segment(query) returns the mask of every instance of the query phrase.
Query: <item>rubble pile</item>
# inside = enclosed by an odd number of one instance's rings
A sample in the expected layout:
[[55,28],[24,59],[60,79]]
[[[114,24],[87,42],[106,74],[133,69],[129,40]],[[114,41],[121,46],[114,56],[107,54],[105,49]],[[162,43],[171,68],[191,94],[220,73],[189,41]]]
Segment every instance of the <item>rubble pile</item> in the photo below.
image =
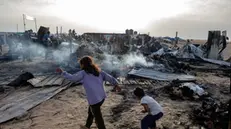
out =
[[149,55],[153,53],[158,51],[158,50],[162,48],[161,44],[159,43],[161,42],[155,41],[151,41],[146,44],[140,47],[140,51],[145,55]]
[[170,54],[165,54],[160,56],[158,55],[153,55],[152,58],[153,59],[162,64],[164,64],[165,68],[166,68],[170,70],[172,71],[170,72],[177,73],[186,73],[186,72],[191,70],[190,66],[189,65],[178,61],[178,60],[174,55]]
[[[61,43],[59,50],[62,46],[65,48],[65,52],[61,53],[57,52],[57,56],[62,56],[59,63],[55,58],[56,63],[61,67],[63,62],[70,66],[70,71],[68,68],[64,68],[66,72],[73,73],[79,71],[80,67],[78,61],[82,56],[92,56],[96,64],[100,65],[100,68],[115,77],[120,79],[125,78],[126,82],[119,81],[120,85],[124,85],[122,91],[118,95],[122,97],[121,101],[113,106],[110,105],[110,123],[117,124],[117,128],[138,128],[138,121],[127,119],[128,118],[136,117],[134,108],[139,104],[136,101],[132,91],[135,86],[142,86],[147,94],[158,97],[165,105],[162,107],[172,109],[171,102],[178,102],[174,100],[185,100],[194,104],[198,104],[202,103],[201,107],[194,108],[192,112],[192,117],[195,122],[210,129],[226,129],[228,124],[228,103],[218,102],[211,98],[213,92],[210,92],[201,84],[196,83],[197,79],[192,73],[196,74],[196,69],[203,69],[207,70],[211,64],[212,73],[219,68],[224,69],[219,71],[230,76],[230,71],[226,70],[230,67],[231,56],[226,62],[218,59],[205,58],[207,53],[204,45],[187,44],[180,48],[170,40],[168,44],[159,39],[153,37],[140,35],[114,34],[101,34],[97,36],[99,34],[92,34],[92,36],[88,35],[66,37],[68,41],[72,42],[74,44],[68,43]],[[32,73],[27,72],[21,75],[7,85],[11,88],[28,84],[27,80],[34,78]],[[41,87],[46,86],[50,86],[53,81],[52,86],[57,83],[61,83],[58,78],[54,75],[48,78],[49,81],[40,80],[49,84],[39,83],[42,85],[34,85]],[[66,87],[59,87],[62,89],[55,89],[58,87],[48,87],[53,91],[58,90],[59,93],[64,89],[69,87],[69,82],[63,83],[63,85],[67,83]],[[175,121],[177,121],[177,126],[181,124],[180,118],[178,124],[177,118],[181,117],[182,112],[187,112],[183,111],[181,112],[176,112],[180,115],[173,116]],[[7,89],[0,86],[0,93],[4,93]],[[83,43],[77,45],[72,41],[78,41]],[[49,89],[42,94],[45,95],[50,93]],[[36,96],[40,96],[39,92],[44,92],[34,88],[38,91]],[[181,103],[176,103],[180,106],[185,105]],[[71,55],[72,49],[76,50]],[[165,115],[169,118],[169,113]],[[190,125],[191,119],[190,121],[186,124]],[[182,122],[183,126],[187,122]],[[174,44],[174,48],[170,46]],[[71,45],[76,45],[75,48]],[[29,104],[35,101],[30,101]],[[140,79],[144,81],[138,81]],[[171,100],[166,102],[165,100]]]
[[197,47],[195,45],[191,44],[188,44],[184,46],[177,52],[176,56],[179,58],[189,58],[194,59],[198,57],[203,57],[204,53],[202,49],[201,50],[201,46]]
[[82,57],[88,55],[93,57],[97,57],[97,55],[103,54],[103,51],[100,50],[97,45],[96,45],[92,43],[87,43],[89,44],[83,44],[79,46],[75,52],[76,56],[78,57]]
[[192,118],[199,124],[206,127],[206,128],[211,129],[228,129],[229,115],[229,103],[227,102],[217,102],[213,99],[212,98],[208,98],[203,100],[201,107],[197,107],[193,109],[193,111]]
[[91,56],[97,60],[103,60],[105,58],[102,50],[100,49],[99,48],[96,44],[90,43],[86,43],[88,44],[82,44],[76,49],[74,53],[70,54],[69,62],[69,66],[70,65],[74,67],[79,67],[78,63],[78,59],[79,59],[84,56]]

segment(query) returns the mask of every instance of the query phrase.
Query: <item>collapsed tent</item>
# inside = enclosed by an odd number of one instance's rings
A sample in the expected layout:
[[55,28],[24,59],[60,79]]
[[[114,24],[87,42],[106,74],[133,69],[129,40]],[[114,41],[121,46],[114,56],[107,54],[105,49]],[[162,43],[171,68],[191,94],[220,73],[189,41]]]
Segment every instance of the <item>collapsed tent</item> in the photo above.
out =
[[192,44],[188,44],[184,46],[176,53],[178,54],[176,54],[178,58],[188,58],[195,59],[197,57],[203,57],[203,52],[200,47],[196,47],[196,46]]

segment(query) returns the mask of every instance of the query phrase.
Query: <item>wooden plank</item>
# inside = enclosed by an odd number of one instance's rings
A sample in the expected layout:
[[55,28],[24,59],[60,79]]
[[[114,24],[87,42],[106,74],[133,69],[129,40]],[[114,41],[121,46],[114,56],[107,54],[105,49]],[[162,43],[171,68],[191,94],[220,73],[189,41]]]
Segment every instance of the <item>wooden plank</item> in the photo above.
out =
[[42,87],[46,86],[47,83],[53,79],[56,75],[51,75],[53,76],[46,76],[46,78],[40,82],[33,86],[38,87]]
[[130,81],[132,85],[136,85],[137,84],[135,80],[132,80]]
[[147,80],[147,84],[150,85],[152,85],[150,81],[151,80]]
[[35,85],[39,83],[47,77],[45,76],[41,76],[39,77],[38,77],[31,79],[26,82],[28,82],[35,87],[37,86]]
[[127,79],[126,78],[123,82],[124,85],[128,85],[129,83]]
[[130,80],[127,80],[128,84],[126,85],[131,85],[131,84]]
[[55,84],[62,85],[65,79],[61,77],[59,77],[55,82]]
[[150,85],[149,81],[147,80],[145,80],[145,85]]
[[39,86],[44,86],[45,85],[55,77],[57,75],[51,75],[53,76],[49,76],[45,79],[36,85]]
[[56,86],[61,85],[63,80],[65,80],[63,78],[57,75],[53,77],[50,81],[45,84],[45,86]]

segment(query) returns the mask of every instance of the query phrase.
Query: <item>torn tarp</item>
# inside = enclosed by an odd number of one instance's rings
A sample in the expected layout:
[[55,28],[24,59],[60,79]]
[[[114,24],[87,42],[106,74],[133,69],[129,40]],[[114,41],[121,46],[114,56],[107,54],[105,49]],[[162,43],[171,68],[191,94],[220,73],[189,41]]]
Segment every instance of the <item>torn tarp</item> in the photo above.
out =
[[167,50],[163,48],[159,49],[158,51],[151,54],[151,57],[156,56],[161,56],[167,54],[174,55],[175,57],[178,52],[178,50],[171,50],[167,49]]
[[157,71],[150,69],[140,68],[142,69],[132,69],[128,74],[128,75],[133,76],[137,76],[141,77],[146,78],[157,80],[164,81],[171,81],[175,80],[184,81],[194,81],[196,80],[194,76],[183,74],[166,73],[165,73],[158,71]]
[[197,57],[203,57],[203,52],[200,47],[196,47],[196,46],[192,44],[188,44],[184,46],[178,51],[177,56],[179,58],[188,58],[195,59]]

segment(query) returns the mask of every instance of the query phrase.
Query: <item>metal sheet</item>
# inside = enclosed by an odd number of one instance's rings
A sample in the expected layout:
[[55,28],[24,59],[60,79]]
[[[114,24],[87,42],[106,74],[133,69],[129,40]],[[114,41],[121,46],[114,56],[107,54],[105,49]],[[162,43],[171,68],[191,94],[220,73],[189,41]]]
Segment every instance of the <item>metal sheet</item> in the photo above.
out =
[[194,81],[196,80],[194,76],[183,74],[166,73],[165,73],[158,71],[157,71],[150,69],[149,69],[142,68],[137,70],[135,69],[131,70],[128,74],[129,75],[137,76],[151,79],[163,81],[170,81],[177,80],[177,79],[181,81]]
[[9,96],[4,97],[4,99],[0,100],[0,123],[2,123],[24,114],[29,110],[34,107],[47,100],[51,98],[63,90],[67,88],[73,83],[69,82],[71,81],[65,80],[61,86],[57,87],[39,88],[33,88],[19,89],[19,91],[16,91],[11,94],[7,95]]
[[62,85],[62,84],[64,80],[65,79],[58,75],[53,75],[51,76],[43,76],[37,77],[29,80],[27,81],[35,87],[39,87],[52,86],[58,86]]
[[212,59],[202,58],[204,61],[215,64],[219,65],[226,66],[230,67],[230,62],[223,61],[219,60]]

